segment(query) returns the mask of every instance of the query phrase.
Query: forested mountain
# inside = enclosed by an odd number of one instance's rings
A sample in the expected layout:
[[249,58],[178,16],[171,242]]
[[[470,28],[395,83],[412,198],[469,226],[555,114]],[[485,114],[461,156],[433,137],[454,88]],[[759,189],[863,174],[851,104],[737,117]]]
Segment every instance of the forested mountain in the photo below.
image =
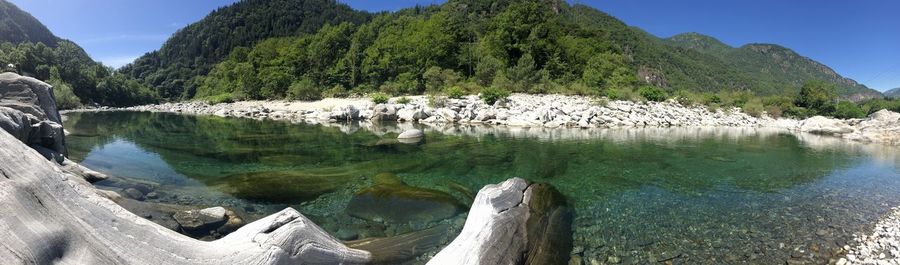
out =
[[786,89],[799,88],[806,80],[821,80],[835,84],[840,94],[860,99],[881,97],[881,94],[862,85],[853,80],[843,77],[825,65],[800,55],[789,49],[781,46],[770,44],[748,44],[738,48],[731,47],[712,37],[696,33],[684,33],[665,39],[667,44],[690,49],[714,56],[746,75],[753,81],[754,85],[749,87],[755,91],[767,94],[775,94],[782,93]]
[[[125,106],[152,102],[156,101],[155,92],[135,81],[115,72],[99,63],[92,60],[84,50],[73,42],[56,37],[42,24],[30,15],[7,1],[0,0],[0,52],[0,70],[13,71],[45,81],[53,85],[59,108],[75,108],[86,102],[110,106]],[[14,65],[14,69],[5,69],[10,64]]]
[[501,87],[508,90],[537,93],[558,92],[618,96],[642,85],[655,85],[670,91],[748,91],[758,95],[795,95],[805,81],[819,79],[835,85],[844,97],[873,97],[878,93],[839,75],[828,67],[776,45],[752,44],[735,49],[707,36],[687,33],[663,40],[590,7],[554,0],[524,1],[451,0],[441,5],[424,7],[418,6],[391,13],[372,14],[355,10],[331,0],[247,0],[215,11],[202,20],[179,31],[158,51],[149,53],[121,70],[155,88],[160,96],[171,100],[226,95],[239,99],[280,98],[315,98],[322,95],[336,96],[380,91],[395,94],[414,94],[454,87],[476,93],[482,87]]
[[884,92],[884,95],[889,98],[900,98],[900,88],[895,88]]
[[49,29],[28,13],[21,10],[5,0],[0,0],[0,42],[9,42],[15,44],[24,42],[39,43],[43,43],[48,46],[55,47],[59,39],[51,33]]
[[197,83],[196,78],[207,74],[210,69],[238,47],[250,47],[259,41],[273,37],[295,36],[318,31],[324,25],[346,23],[363,24],[373,16],[368,13],[354,10],[333,0],[245,0],[214,11],[203,19],[178,31],[157,51],[145,54],[133,63],[122,68],[120,72],[141,80],[146,84],[156,88],[159,95],[168,99],[192,98]]

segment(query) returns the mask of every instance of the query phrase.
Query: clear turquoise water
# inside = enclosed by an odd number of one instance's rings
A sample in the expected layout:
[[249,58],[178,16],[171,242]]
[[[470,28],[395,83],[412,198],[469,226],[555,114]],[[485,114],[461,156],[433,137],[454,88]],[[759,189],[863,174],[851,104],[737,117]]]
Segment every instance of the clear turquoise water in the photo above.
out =
[[[514,177],[553,184],[565,195],[575,210],[573,255],[606,263],[612,257],[626,263],[666,262],[685,263],[781,263],[792,257],[820,263],[842,254],[836,249],[851,242],[853,233],[862,233],[890,207],[900,205],[900,171],[895,148],[860,145],[827,138],[745,129],[631,129],[568,133],[560,131],[508,135],[495,128],[486,130],[467,128],[452,131],[468,134],[464,136],[426,131],[426,141],[416,145],[394,143],[395,132],[352,127],[339,128],[282,122],[126,112],[70,113],[66,123],[71,158],[90,168],[132,180],[150,183],[161,192],[178,195],[158,199],[166,202],[231,206],[261,216],[291,205],[321,222],[333,233],[356,221],[344,216],[344,208],[354,192],[371,184],[372,177],[379,173],[394,173],[409,185],[443,191],[467,204],[467,190],[476,192],[481,186]],[[413,230],[422,225],[407,224]]]

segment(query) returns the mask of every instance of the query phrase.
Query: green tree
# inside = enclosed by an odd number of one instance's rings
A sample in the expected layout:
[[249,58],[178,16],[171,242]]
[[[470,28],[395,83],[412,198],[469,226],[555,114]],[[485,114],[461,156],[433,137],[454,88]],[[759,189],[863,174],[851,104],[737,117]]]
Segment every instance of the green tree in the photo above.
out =
[[825,115],[831,114],[834,110],[837,97],[834,86],[822,81],[815,80],[813,81],[807,81],[801,88],[800,93],[795,102],[797,106],[805,108],[812,111],[816,114]]

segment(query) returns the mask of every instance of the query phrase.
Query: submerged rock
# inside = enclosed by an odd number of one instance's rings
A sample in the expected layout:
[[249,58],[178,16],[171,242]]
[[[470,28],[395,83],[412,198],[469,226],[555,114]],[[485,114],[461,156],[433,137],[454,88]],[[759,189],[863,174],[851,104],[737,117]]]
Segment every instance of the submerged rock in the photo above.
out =
[[405,131],[398,135],[397,139],[407,139],[420,138],[424,137],[424,135],[422,131],[417,129],[411,129]]
[[243,199],[260,200],[273,202],[294,203],[312,200],[326,193],[333,192],[347,181],[347,176],[341,175],[319,175],[295,171],[267,171],[235,174],[213,181],[213,186],[222,191]]
[[384,183],[375,185],[363,189],[356,193],[349,203],[345,211],[352,216],[371,221],[384,221],[394,223],[406,223],[411,221],[424,222],[429,222],[446,219],[457,215],[463,207],[450,195],[441,191],[410,186],[404,184],[390,183]]

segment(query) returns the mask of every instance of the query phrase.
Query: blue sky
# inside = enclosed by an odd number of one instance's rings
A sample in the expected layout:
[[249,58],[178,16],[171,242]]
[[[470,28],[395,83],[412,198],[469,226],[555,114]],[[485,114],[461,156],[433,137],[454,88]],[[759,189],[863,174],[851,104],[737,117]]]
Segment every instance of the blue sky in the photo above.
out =
[[[665,37],[684,32],[697,32],[713,36],[732,46],[755,42],[780,44],[832,67],[839,73],[879,90],[900,87],[900,13],[900,1],[876,0],[843,1],[833,0],[735,0],[731,1],[699,0],[585,0],[576,2],[596,7],[634,26],[640,27],[657,36]],[[236,0],[9,0],[44,22],[56,35],[74,41],[86,49],[93,58],[115,67],[123,65],[146,52],[158,49],[167,38],[178,29],[203,17],[214,9],[231,3]],[[443,2],[438,0],[398,0],[394,1],[340,0],[356,8],[374,11],[393,10],[417,4],[429,4]]]

